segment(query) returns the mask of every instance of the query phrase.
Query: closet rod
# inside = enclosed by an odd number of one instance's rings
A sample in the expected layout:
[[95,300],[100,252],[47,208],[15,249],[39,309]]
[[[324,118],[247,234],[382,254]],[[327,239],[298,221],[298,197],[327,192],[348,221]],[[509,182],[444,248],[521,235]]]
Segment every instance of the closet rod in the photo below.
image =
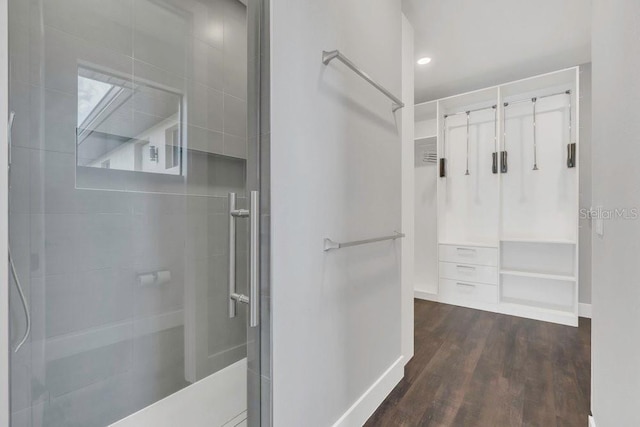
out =
[[504,102],[503,107],[507,107],[511,105],[516,104],[527,102],[533,102],[534,99],[540,99],[561,95],[567,95],[571,94],[571,90],[566,90],[566,91],[545,95],[539,96],[535,96],[528,98],[518,100],[509,102]]
[[491,105],[493,106],[484,107],[471,110],[460,111],[458,112],[447,114],[444,115],[444,118],[451,116],[466,114],[490,109],[494,109],[498,106],[496,105]]
[[332,250],[355,246],[378,242],[390,240],[394,240],[405,237],[405,234],[394,231],[393,235],[362,240],[346,242],[336,242],[331,239],[327,238],[324,239],[324,251],[327,252]]
[[392,111],[394,112],[406,105],[402,101],[383,86],[377,82],[359,67],[346,57],[338,50],[334,50],[332,51],[323,51],[322,61],[324,65],[328,65],[333,59],[337,59],[385,95],[393,101]]

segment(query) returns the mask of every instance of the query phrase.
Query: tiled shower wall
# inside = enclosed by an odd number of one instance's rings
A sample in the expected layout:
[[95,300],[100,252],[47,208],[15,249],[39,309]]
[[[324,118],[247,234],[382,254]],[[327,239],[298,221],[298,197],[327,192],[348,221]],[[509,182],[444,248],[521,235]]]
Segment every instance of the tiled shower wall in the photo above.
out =
[[[14,426],[104,426],[246,356],[245,308],[241,308],[237,319],[227,318],[227,193],[234,190],[244,197],[247,147],[246,7],[237,0],[113,0],[10,0],[10,108],[16,112],[11,171],[10,246],[30,307],[33,326],[29,341],[12,359],[12,410]],[[134,83],[139,79],[182,93],[188,152],[183,160],[185,176],[175,178],[127,171],[76,170],[77,69],[79,65],[95,67],[127,77]],[[25,317],[14,286],[10,287],[12,343],[18,342],[25,328]],[[239,222],[238,279],[241,292],[246,283],[246,229]],[[138,274],[169,270],[172,279],[162,285],[140,286]]]

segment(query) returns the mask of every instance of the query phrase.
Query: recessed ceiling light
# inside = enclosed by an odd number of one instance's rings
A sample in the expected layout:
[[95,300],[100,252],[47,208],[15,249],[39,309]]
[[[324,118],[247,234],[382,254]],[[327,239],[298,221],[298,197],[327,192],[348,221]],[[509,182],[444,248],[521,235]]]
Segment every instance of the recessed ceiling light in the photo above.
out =
[[429,57],[425,57],[418,59],[417,64],[421,65],[425,65],[431,62],[431,58]]

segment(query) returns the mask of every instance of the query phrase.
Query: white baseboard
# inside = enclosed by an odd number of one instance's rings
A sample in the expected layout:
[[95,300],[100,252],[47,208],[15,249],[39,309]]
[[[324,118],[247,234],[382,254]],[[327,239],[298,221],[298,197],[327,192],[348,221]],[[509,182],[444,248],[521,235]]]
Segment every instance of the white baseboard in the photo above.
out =
[[414,290],[414,297],[417,299],[426,300],[431,301],[438,302],[438,295],[433,293],[428,292],[419,290],[415,289],[417,290]]
[[588,418],[589,424],[588,422],[588,427],[596,427],[596,424],[594,419],[593,416],[589,416]]
[[[414,298],[424,300],[430,301],[439,302],[439,298],[438,295],[430,292],[414,289]],[[578,311],[579,317],[592,318],[592,305],[584,303],[579,303]]]
[[362,426],[400,381],[404,375],[404,369],[403,356],[397,359],[351,407],[334,423],[333,427],[358,427]]
[[579,317],[590,318],[592,317],[592,305],[590,304],[583,303],[579,303],[578,311],[579,313]]

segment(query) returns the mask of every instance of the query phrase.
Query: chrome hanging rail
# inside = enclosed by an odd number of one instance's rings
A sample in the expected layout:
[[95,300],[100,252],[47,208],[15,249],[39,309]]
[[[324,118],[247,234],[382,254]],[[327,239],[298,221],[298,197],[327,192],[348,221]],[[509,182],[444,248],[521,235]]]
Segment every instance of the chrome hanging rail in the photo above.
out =
[[537,128],[536,126],[537,122],[536,118],[537,118],[536,110],[537,102],[537,98],[532,98],[532,103],[533,109],[532,114],[533,122],[532,120],[533,140],[533,160],[534,162],[532,170],[536,171],[539,170],[537,162]]
[[[569,95],[569,142],[567,145],[567,168],[573,168],[576,164],[576,145],[572,140],[572,103],[571,96],[572,92],[570,89],[565,91],[539,96],[535,96],[531,98],[526,98],[509,102],[504,102],[503,107],[503,123],[505,122],[504,117],[504,113],[509,105],[532,102],[533,106],[533,136],[534,144],[533,148],[534,160],[533,170],[535,171],[539,170],[537,163],[537,151],[536,128],[536,102],[541,99],[562,95]],[[506,141],[506,129],[503,139]],[[506,142],[502,144],[506,146]]]
[[498,110],[497,105],[493,105],[494,113],[494,151],[492,154],[492,173],[497,175],[498,171],[498,148],[497,143],[498,131],[497,112]]
[[572,99],[570,95],[569,100],[569,142],[567,146],[567,168],[574,168],[576,165],[576,144],[573,140],[572,133]]
[[494,103],[494,105],[468,110],[460,111],[452,113],[445,114],[444,117],[445,118],[452,116],[460,115],[477,112],[496,108],[497,107]]
[[[506,110],[504,107],[502,110],[502,116],[501,120],[503,136],[502,145],[502,149],[500,152],[500,173],[505,175],[508,171],[508,157],[507,146],[506,117]],[[502,106],[506,107],[506,103]]]
[[393,101],[392,111],[394,112],[401,108],[402,108],[406,105],[402,101],[391,93],[391,92],[375,81],[365,72],[355,65],[352,61],[347,58],[338,50],[334,50],[332,51],[323,51],[322,61],[324,65],[328,65],[333,59],[337,59],[380,91]]
[[361,245],[383,241],[394,240],[405,237],[405,233],[394,232],[394,235],[381,237],[349,242],[336,242],[328,238],[325,238],[324,243],[324,250],[325,252],[337,249]]
[[471,112],[469,110],[466,114],[466,167],[465,176],[469,176],[470,175],[469,168],[469,151],[470,129],[470,116]]
[[566,90],[564,91],[550,94],[539,96],[535,96],[531,98],[526,98],[518,100],[508,102],[504,102],[503,107],[507,107],[511,105],[527,102],[534,102],[533,99],[537,99],[538,100],[550,97],[561,95],[569,95],[571,94],[571,90]]
[[[446,118],[462,114],[466,115],[466,149],[467,155],[465,176],[470,175],[469,166],[469,128],[470,114],[473,113],[493,109],[494,111],[494,122],[497,123],[497,104],[492,105],[469,110],[461,111],[445,114],[443,115],[444,123],[444,130],[443,145],[446,149]],[[440,158],[440,170],[439,177],[445,177],[446,175],[445,166],[446,158]],[[497,154],[493,153],[493,169],[497,174]],[[497,141],[497,132],[494,136],[494,146]]]
[[442,152],[442,156],[439,160],[439,177],[442,178],[446,177],[446,141],[447,125],[446,127],[447,119],[446,114],[443,119],[443,137]]

